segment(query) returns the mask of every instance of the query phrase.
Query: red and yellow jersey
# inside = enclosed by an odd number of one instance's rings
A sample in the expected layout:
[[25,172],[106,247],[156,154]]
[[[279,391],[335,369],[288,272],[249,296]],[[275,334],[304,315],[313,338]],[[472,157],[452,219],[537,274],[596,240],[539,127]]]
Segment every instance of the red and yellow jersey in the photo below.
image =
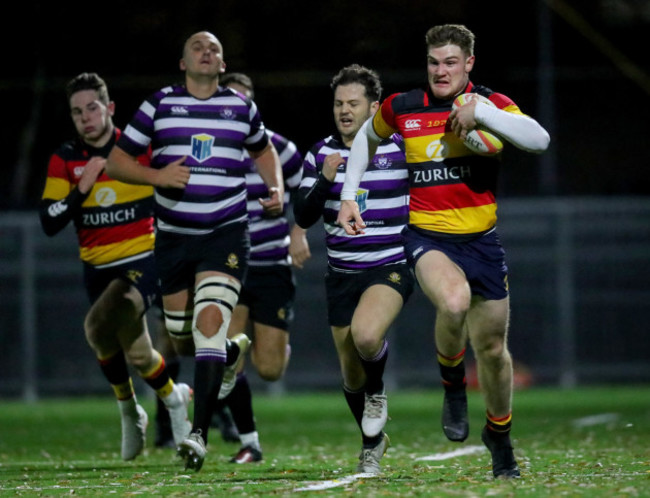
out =
[[[430,91],[414,90],[409,92],[392,95],[385,100],[373,120],[374,131],[383,139],[398,131],[404,138],[410,181],[410,214],[409,223],[420,229],[452,235],[465,235],[485,232],[496,224],[496,201],[495,196],[500,158],[496,156],[480,156],[470,151],[452,131],[448,122],[452,101],[442,101],[434,98]],[[516,104],[506,96],[469,83],[464,93],[475,92],[487,97],[499,108],[509,112],[522,114]]]
[[[53,217],[60,215],[60,211],[70,209],[67,217],[73,219],[77,232],[81,260],[94,266],[108,265],[124,261],[153,250],[155,239],[153,221],[153,187],[126,184],[115,180],[102,173],[80,206],[68,206],[63,203],[51,204],[67,198],[78,184],[86,164],[92,156],[107,157],[120,132],[116,129],[116,134],[108,144],[100,149],[92,148],[79,139],[65,143],[50,158],[46,182],[42,197],[49,208],[49,214]],[[143,155],[137,158],[141,164],[149,165],[150,155]]]

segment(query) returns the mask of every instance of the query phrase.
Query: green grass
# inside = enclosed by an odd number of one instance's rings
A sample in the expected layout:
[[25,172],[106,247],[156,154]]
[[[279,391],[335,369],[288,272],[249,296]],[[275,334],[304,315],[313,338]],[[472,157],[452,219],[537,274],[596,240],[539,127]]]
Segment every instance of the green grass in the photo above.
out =
[[[514,422],[515,452],[522,468],[522,478],[515,481],[494,481],[491,476],[489,456],[479,441],[484,409],[478,392],[470,393],[471,434],[463,445],[447,442],[440,429],[441,391],[390,392],[387,430],[393,443],[383,461],[384,474],[374,478],[353,478],[361,439],[340,393],[292,394],[281,397],[256,396],[254,402],[265,458],[261,464],[235,465],[227,462],[239,446],[222,442],[216,429],[211,432],[211,443],[205,465],[199,473],[186,472],[171,451],[152,448],[153,424],[149,427],[149,450],[131,463],[119,460],[119,418],[115,402],[108,397],[100,399],[81,398],[46,400],[33,404],[4,400],[0,412],[0,495],[11,496],[93,495],[194,496],[447,496],[469,497],[496,496],[524,496],[631,497],[650,496],[650,386],[626,387],[622,386],[568,390],[536,388],[515,393]],[[417,460],[425,456],[478,446],[478,453],[439,460]],[[153,401],[145,400],[144,405],[153,420]],[[332,487],[316,491],[315,486]]]

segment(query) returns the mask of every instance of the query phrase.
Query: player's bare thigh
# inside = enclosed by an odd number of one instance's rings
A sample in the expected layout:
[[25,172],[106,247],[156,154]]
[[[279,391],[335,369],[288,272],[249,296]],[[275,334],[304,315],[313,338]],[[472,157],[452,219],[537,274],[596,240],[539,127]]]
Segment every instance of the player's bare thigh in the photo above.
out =
[[351,327],[355,345],[359,352],[366,357],[371,357],[378,353],[383,343],[383,339],[388,329],[399,313],[403,305],[402,296],[395,290],[387,285],[378,284],[371,286],[363,292],[353,316]]
[[453,313],[466,312],[470,306],[471,296],[471,291],[465,275],[460,267],[441,251],[431,250],[420,257],[415,268],[415,274],[418,282],[424,293],[432,302],[438,310],[445,310]]

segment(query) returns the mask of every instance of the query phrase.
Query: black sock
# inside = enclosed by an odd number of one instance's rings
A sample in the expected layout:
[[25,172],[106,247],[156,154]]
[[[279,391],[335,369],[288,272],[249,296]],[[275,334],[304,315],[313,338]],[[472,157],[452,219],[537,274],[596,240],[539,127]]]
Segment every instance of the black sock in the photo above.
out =
[[[343,386],[344,395],[348,405],[360,429],[361,429],[361,424],[365,402],[365,390],[356,391],[356,392],[349,390],[347,387]],[[368,437],[363,434],[363,431],[361,431],[363,448],[373,448],[383,439],[383,431],[374,437]]]
[[226,360],[226,366],[230,366],[234,364],[239,354],[240,350],[239,346],[234,342],[227,338],[226,343],[226,351],[227,355]]
[[368,359],[365,358],[359,354],[360,360],[366,374],[366,379],[365,392],[369,394],[376,394],[381,393],[384,389],[383,376],[388,356],[388,341],[384,340],[381,350],[374,358]]
[[237,375],[235,386],[232,391],[225,399],[226,403],[230,410],[237,429],[240,434],[247,434],[255,431],[256,427],[252,404],[252,393],[246,376],[244,372]]
[[210,424],[218,399],[218,395],[222,381],[224,370],[224,362],[209,360],[201,360],[195,362],[194,385],[194,415],[192,432],[196,432],[200,430],[204,440],[207,444]]

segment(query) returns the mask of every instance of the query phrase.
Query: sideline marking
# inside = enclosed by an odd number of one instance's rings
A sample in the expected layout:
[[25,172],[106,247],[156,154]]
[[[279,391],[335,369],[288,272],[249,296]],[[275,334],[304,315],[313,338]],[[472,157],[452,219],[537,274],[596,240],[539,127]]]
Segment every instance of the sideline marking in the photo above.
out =
[[[379,477],[378,475],[366,473],[359,473],[353,475],[331,480],[313,483],[303,487],[295,489],[294,491],[316,491],[330,489],[343,486],[351,483],[360,478],[368,478]],[[487,450],[484,446],[469,446],[458,450],[444,453],[439,453],[422,457],[416,458],[415,461],[436,461],[448,459],[460,456],[470,455],[480,453]]]
[[329,489],[346,485],[360,478],[369,478],[378,477],[377,475],[369,473],[360,473],[352,475],[343,478],[314,483],[300,488],[294,489],[294,491],[315,491]]
[[486,450],[487,448],[483,446],[474,445],[476,446],[468,446],[451,452],[439,453],[422,457],[416,458],[415,461],[438,461],[453,458],[459,456],[463,456],[475,454],[480,453]]
[[588,427],[597,425],[601,425],[610,423],[615,422],[619,419],[619,414],[615,413],[604,413],[600,414],[587,416],[573,420],[573,426],[579,428],[584,427]]

